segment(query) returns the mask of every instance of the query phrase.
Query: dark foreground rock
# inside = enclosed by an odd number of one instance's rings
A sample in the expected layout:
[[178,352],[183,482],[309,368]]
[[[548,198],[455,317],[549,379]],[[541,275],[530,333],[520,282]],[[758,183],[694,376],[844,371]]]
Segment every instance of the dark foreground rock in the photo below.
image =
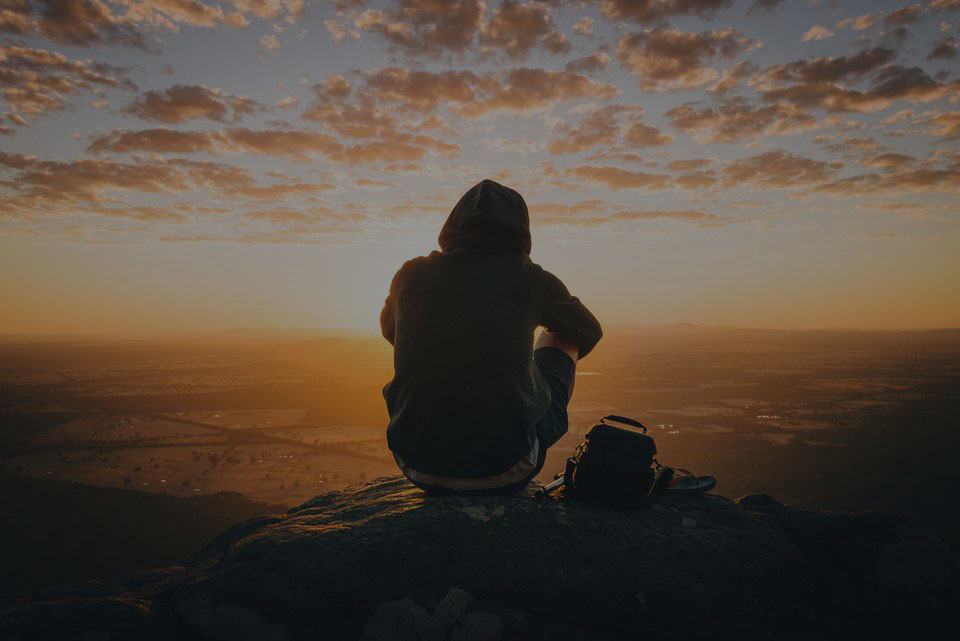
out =
[[284,514],[260,517],[236,525],[219,536],[187,566],[151,571],[57,590],[30,601],[8,601],[0,605],[0,639],[336,639],[442,641],[620,639],[671,638],[676,639],[824,639],[957,637],[960,602],[959,556],[934,534],[884,514],[813,513],[788,508],[761,494],[744,498],[737,504],[718,496],[667,497],[649,512],[625,512],[555,497],[537,501],[530,493],[505,497],[430,497],[393,476],[318,497]]

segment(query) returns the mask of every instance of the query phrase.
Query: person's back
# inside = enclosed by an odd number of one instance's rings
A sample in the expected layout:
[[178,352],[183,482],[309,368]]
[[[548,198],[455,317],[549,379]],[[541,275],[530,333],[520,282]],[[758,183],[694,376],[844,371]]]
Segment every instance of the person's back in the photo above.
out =
[[[531,262],[529,222],[525,203],[518,193],[487,179],[467,192],[451,213],[439,236],[442,251],[407,261],[395,275],[380,318],[384,336],[394,345],[395,376],[383,389],[390,417],[386,438],[402,469],[418,486],[463,489],[481,489],[525,484],[542,465],[545,452],[566,430],[566,404],[573,384],[574,358],[586,355],[601,337],[600,325],[593,316],[556,277]],[[546,345],[534,353],[533,335],[538,325],[550,329]]]

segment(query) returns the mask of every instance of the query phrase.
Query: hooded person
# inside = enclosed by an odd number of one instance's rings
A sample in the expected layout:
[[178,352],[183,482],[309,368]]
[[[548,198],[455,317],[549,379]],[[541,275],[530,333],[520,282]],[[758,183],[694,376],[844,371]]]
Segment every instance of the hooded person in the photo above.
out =
[[[394,347],[394,378],[382,388],[388,411],[387,442],[401,470],[414,484],[428,490],[487,490],[522,489],[542,467],[547,449],[567,431],[567,404],[573,387],[576,359],[585,357],[603,336],[599,322],[559,279],[530,260],[531,242],[528,209],[519,192],[485,179],[464,194],[449,215],[438,237],[441,250],[406,261],[393,277],[380,317],[382,334]],[[541,346],[534,350],[534,331],[541,326],[547,330],[536,343]]]

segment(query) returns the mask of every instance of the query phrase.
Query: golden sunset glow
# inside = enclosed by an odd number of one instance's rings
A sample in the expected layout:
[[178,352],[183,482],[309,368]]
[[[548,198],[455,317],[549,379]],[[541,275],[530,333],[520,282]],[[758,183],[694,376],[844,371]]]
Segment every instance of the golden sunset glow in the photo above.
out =
[[404,260],[437,249],[438,230],[460,194],[485,177],[519,190],[530,206],[534,260],[559,276],[605,325],[689,323],[780,328],[935,328],[960,324],[958,229],[960,178],[960,82],[957,75],[958,0],[814,2],[771,0],[417,0],[15,1],[0,4],[0,259],[0,333],[190,332],[237,328],[345,328],[374,331],[390,278]]

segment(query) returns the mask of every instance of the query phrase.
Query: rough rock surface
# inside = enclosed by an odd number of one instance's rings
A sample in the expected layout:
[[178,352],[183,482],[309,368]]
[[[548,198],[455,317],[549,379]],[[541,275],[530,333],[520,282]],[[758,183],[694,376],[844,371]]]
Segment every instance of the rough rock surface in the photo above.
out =
[[395,476],[317,497],[285,514],[266,516],[239,523],[216,538],[185,567],[168,568],[60,589],[30,600],[0,603],[0,639],[331,639],[451,641],[617,639],[665,638],[812,639],[893,638],[957,632],[960,603],[960,557],[938,537],[897,518],[877,513],[850,514],[805,512],[789,508],[762,494],[743,498],[737,504],[719,496],[667,497],[647,513],[620,511],[555,496],[539,501],[529,491],[515,496],[429,497]]

